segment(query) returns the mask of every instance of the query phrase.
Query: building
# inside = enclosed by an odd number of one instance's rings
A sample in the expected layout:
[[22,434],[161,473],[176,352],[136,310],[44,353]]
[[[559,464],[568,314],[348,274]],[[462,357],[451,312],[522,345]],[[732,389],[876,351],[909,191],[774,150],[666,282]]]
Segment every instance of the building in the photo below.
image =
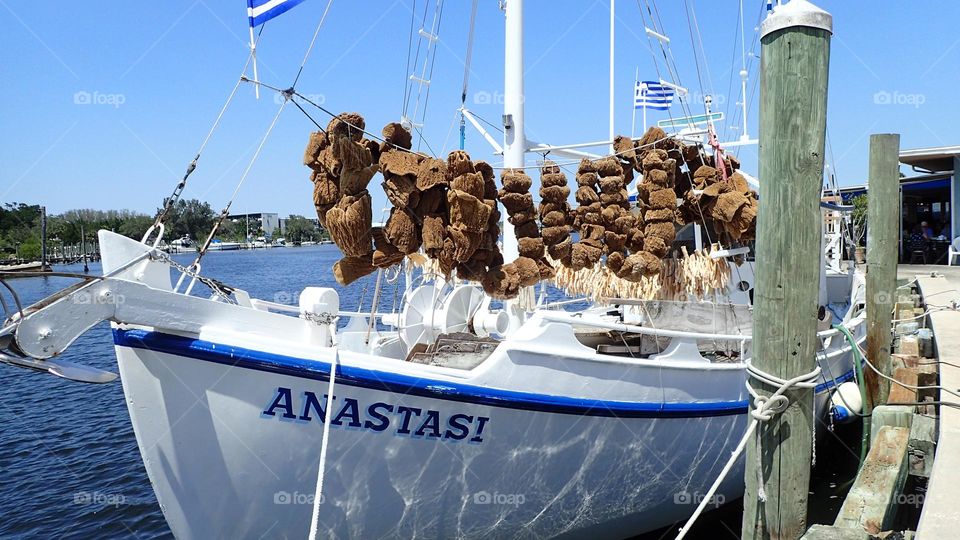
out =
[[268,239],[272,238],[274,231],[281,229],[281,221],[277,213],[264,213],[259,213],[235,214],[229,215],[227,219],[234,221],[239,227],[246,227],[249,232],[246,236],[254,238],[261,235]]
[[[933,241],[928,263],[946,263],[947,246],[960,235],[960,217],[954,211],[956,203],[960,202],[960,196],[956,184],[956,171],[960,170],[960,145],[901,150],[899,157],[901,168],[900,191],[900,237],[901,261],[910,262],[912,258],[904,243],[916,226],[926,221],[937,240]],[[867,184],[839,188],[839,195],[848,205],[853,198],[867,192]]]

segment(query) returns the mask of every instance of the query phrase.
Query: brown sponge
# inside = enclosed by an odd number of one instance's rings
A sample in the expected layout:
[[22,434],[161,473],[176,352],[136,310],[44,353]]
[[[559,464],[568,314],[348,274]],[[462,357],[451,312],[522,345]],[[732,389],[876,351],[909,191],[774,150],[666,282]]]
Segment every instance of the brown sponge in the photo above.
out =
[[546,227],[554,227],[566,225],[567,221],[567,217],[565,213],[560,211],[553,211],[545,212],[541,208],[542,224]]
[[513,169],[509,169],[502,172],[501,179],[503,186],[502,192],[523,193],[528,192],[532,184],[532,178],[521,170]]
[[561,226],[557,226],[544,228],[540,232],[544,241],[547,246],[553,245],[561,242],[568,237],[569,232],[565,224]]
[[475,232],[482,232],[486,230],[491,209],[481,200],[465,192],[457,190],[450,190],[447,194],[447,199],[449,210],[449,220],[451,224],[458,225],[463,229]]
[[517,269],[519,277],[519,282],[521,287],[533,286],[540,280],[540,271],[536,261],[533,259],[526,257],[519,257],[513,264]]
[[518,238],[518,245],[520,256],[536,259],[543,257],[544,253],[544,241],[540,238]]
[[357,257],[369,255],[372,250],[370,232],[372,225],[371,199],[368,192],[358,196],[345,196],[332,208],[326,214],[327,227],[333,240],[347,257]]
[[542,199],[547,202],[565,202],[570,194],[570,188],[563,186],[554,186],[550,187],[542,187],[540,190],[540,194]]
[[416,207],[420,199],[420,194],[411,176],[404,176],[388,175],[382,185],[384,191],[388,199],[393,206],[402,208],[409,207]]
[[600,248],[581,242],[572,245],[571,256],[571,269],[578,270],[591,267],[599,261],[602,255],[602,251]]
[[467,152],[460,150],[456,150],[448,153],[447,164],[447,168],[448,180],[466,174],[476,172],[474,165]]
[[418,250],[422,241],[421,231],[416,223],[412,214],[409,210],[400,208],[394,208],[386,224],[384,231],[389,242],[406,255]]
[[315,171],[312,175],[312,179],[314,186],[313,195],[314,205],[319,206],[331,204],[335,204],[339,200],[340,194],[338,183],[335,178],[325,171]]
[[450,182],[451,188],[463,191],[479,199],[483,199],[485,190],[483,176],[479,173],[466,173],[456,177]]
[[442,160],[431,158],[427,158],[419,163],[416,174],[416,187],[421,190],[426,190],[438,185],[447,185],[447,163]]
[[333,269],[334,276],[338,283],[343,286],[348,285],[358,279],[375,271],[377,267],[373,265],[372,256],[368,254],[361,257],[344,257],[334,264]]
[[442,249],[446,233],[444,221],[442,216],[434,215],[428,215],[423,219],[422,240],[423,249],[429,253]]
[[341,138],[348,138],[358,143],[363,136],[363,131],[365,127],[365,120],[359,113],[345,112],[333,117],[328,124],[327,129],[328,136],[332,141]]
[[654,209],[668,209],[672,210],[676,209],[676,201],[677,199],[675,191],[671,189],[658,189],[654,191],[650,191],[647,200],[647,204]]
[[569,237],[558,244],[549,245],[548,250],[550,257],[556,260],[563,260],[569,258],[571,254],[572,242]]
[[655,276],[660,273],[662,266],[661,260],[653,254],[644,251],[640,251],[629,256],[625,259],[620,269],[617,273],[618,277],[633,282],[640,281],[642,278]]
[[412,145],[412,134],[399,123],[389,123],[383,128],[382,133],[385,143],[386,148],[381,148],[381,152],[397,147],[409,150]]
[[528,211],[534,208],[532,196],[530,193],[519,193],[500,190],[500,200],[509,215],[524,211]]
[[567,179],[565,175],[559,172],[557,173],[542,173],[541,178],[541,187],[563,186],[567,186]]

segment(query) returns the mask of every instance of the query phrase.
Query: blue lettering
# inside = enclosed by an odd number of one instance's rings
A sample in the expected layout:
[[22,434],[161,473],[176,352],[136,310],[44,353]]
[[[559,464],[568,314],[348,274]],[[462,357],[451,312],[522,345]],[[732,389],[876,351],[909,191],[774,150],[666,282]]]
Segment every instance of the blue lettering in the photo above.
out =
[[473,416],[462,414],[454,414],[448,421],[449,427],[458,430],[459,432],[450,431],[452,429],[447,429],[444,434],[444,439],[463,440],[469,435],[469,425],[473,420]]
[[284,418],[296,418],[296,416],[292,410],[292,399],[291,390],[288,388],[279,387],[277,390],[277,394],[270,406],[266,410],[262,411],[264,415],[275,416],[275,409],[282,408],[284,412],[282,416]]
[[352,398],[346,398],[344,401],[344,405],[339,414],[332,420],[332,425],[342,425],[341,420],[345,417],[350,417],[349,427],[360,427],[358,401]]
[[481,436],[484,428],[489,419],[488,417],[477,417],[477,421],[478,423],[476,432],[474,437],[470,439],[470,442],[479,443],[483,441]]
[[[311,407],[318,414],[320,422],[324,422],[326,418],[326,413],[322,406],[320,401],[314,393],[309,391],[304,391],[304,400],[303,411],[299,418],[300,420],[309,421],[313,420],[310,414]],[[325,400],[327,396],[325,394],[324,399]]]
[[[426,419],[422,424],[415,432],[415,436],[427,436],[435,438],[441,437],[439,425],[440,424],[439,411],[427,410]],[[427,435],[425,431],[429,429],[432,433]]]
[[395,432],[398,434],[410,434],[409,425],[412,413],[418,416],[423,412],[418,408],[412,408],[404,406],[397,406],[397,413],[402,414],[402,420],[400,428]]
[[367,411],[368,415],[380,423],[376,423],[366,420],[363,427],[378,432],[386,430],[389,425],[389,418],[376,410],[379,408],[383,408],[386,412],[393,412],[394,408],[393,406],[382,402],[378,402],[369,406]]

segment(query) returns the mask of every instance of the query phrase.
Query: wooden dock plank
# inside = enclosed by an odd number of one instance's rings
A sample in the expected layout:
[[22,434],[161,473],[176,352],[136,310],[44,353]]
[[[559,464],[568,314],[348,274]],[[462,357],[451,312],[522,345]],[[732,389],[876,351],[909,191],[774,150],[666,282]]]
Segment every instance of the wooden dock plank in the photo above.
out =
[[836,527],[848,529],[861,530],[871,534],[876,534],[891,527],[897,505],[897,496],[902,489],[908,473],[907,454],[910,432],[910,428],[883,426],[879,431],[853,486],[847,496],[835,522]]

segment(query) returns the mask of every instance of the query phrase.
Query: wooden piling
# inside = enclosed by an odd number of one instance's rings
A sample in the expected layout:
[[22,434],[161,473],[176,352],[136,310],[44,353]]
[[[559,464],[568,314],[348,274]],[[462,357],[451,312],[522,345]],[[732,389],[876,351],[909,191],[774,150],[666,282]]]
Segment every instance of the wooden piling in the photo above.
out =
[[[870,137],[869,171],[868,180],[868,212],[866,288],[867,358],[875,367],[887,376],[891,375],[892,310],[895,303],[899,220],[899,134],[875,134]],[[872,369],[864,369],[869,398],[875,406],[886,403],[890,392],[890,381],[879,376]]]
[[[832,16],[804,0],[794,0],[777,8],[762,26],[759,169],[760,182],[752,359],[756,367],[786,380],[812,371],[815,366],[822,219],[819,207],[823,174],[829,56]],[[755,436],[760,438],[763,455],[758,455],[755,441],[747,444],[742,539],[798,539],[805,533],[811,460],[813,419],[813,392],[801,389],[786,393],[791,405],[781,414],[759,425]],[[752,385],[762,394],[769,395],[774,389],[752,380]],[[757,497],[761,481],[766,495],[765,503]]]

